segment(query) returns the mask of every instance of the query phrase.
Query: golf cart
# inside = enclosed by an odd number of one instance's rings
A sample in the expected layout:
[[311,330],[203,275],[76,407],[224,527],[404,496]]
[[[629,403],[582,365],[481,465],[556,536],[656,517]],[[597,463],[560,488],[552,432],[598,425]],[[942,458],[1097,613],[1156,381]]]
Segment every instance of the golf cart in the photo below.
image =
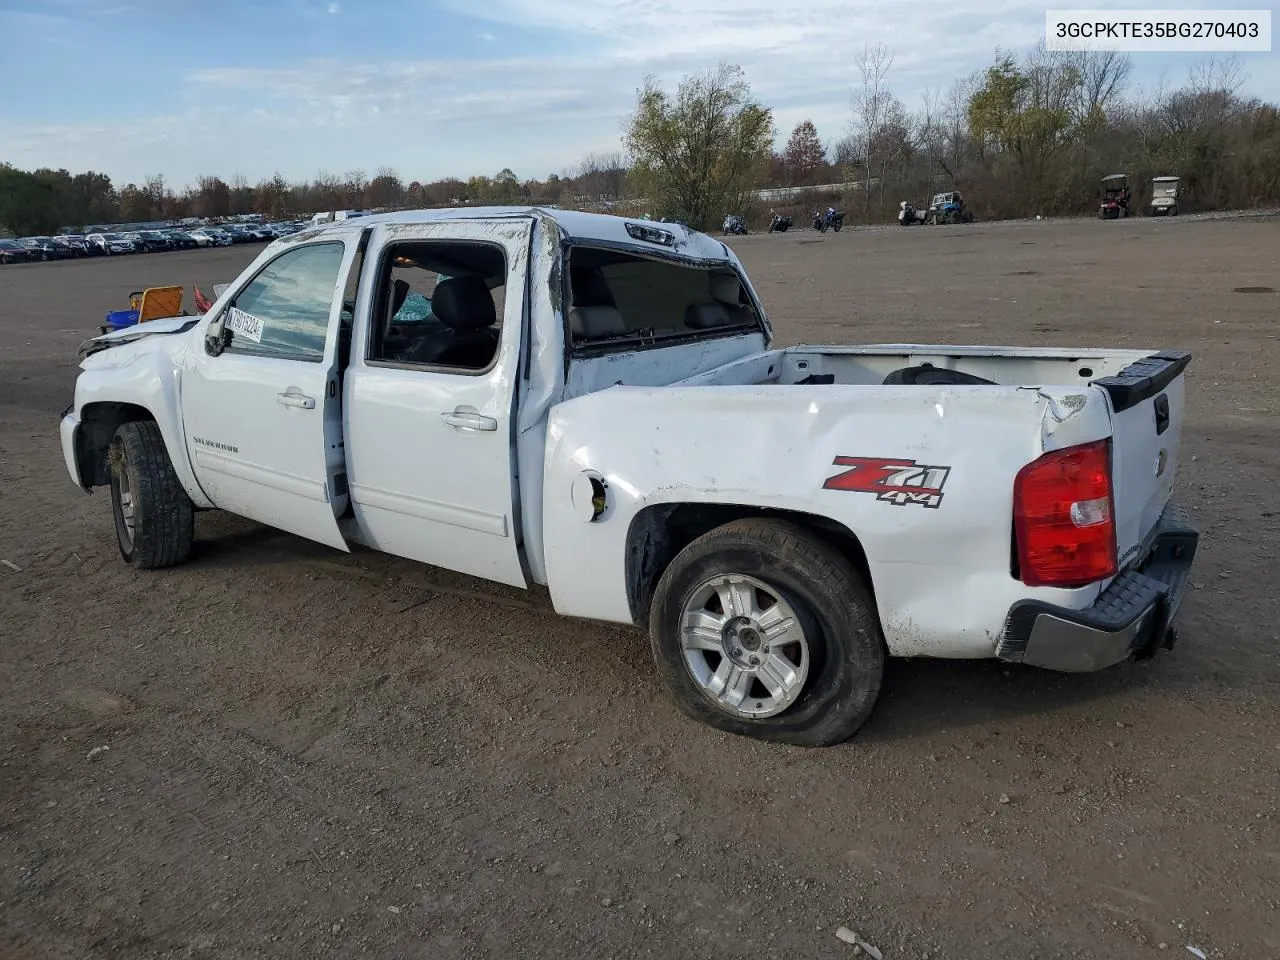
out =
[[964,199],[959,191],[951,191],[936,194],[931,200],[927,214],[927,222],[933,224],[960,223],[970,223],[974,220],[972,213],[967,209]]
[[1114,174],[1102,178],[1102,199],[1099,209],[1099,217],[1103,219],[1119,219],[1130,215],[1130,193],[1126,174]]
[[1176,216],[1178,212],[1178,190],[1180,178],[1176,176],[1159,176],[1152,179],[1152,200],[1149,209],[1149,216]]

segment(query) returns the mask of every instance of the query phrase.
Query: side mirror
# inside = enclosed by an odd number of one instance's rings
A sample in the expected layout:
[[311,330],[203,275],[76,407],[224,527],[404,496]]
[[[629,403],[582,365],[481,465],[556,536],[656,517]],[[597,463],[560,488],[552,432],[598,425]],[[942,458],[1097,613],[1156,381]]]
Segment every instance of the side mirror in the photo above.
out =
[[230,332],[225,329],[224,322],[225,313],[212,321],[206,329],[204,340],[204,347],[207,354],[213,357],[220,356],[224,351],[230,339]]

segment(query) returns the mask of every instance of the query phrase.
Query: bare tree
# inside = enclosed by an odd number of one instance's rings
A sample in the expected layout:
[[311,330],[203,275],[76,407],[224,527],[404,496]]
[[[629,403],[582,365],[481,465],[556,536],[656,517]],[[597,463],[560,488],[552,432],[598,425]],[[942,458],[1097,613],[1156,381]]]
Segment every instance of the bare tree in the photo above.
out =
[[1189,70],[1188,88],[1195,94],[1222,93],[1233,98],[1248,79],[1248,73],[1238,56],[1233,55],[1224,59],[1212,58],[1193,65]]
[[346,204],[352,207],[358,207],[363,205],[366,191],[370,182],[365,172],[359,169],[354,169],[346,172],[344,176],[345,180]]
[[868,208],[870,203],[870,184],[874,158],[872,152],[877,133],[883,124],[890,105],[891,94],[888,89],[887,78],[894,59],[884,44],[879,43],[872,47],[866,45],[855,63],[861,77],[861,85],[854,88],[851,94],[853,118],[853,132],[857,141],[856,151],[861,155],[861,164],[864,168],[864,191]]
[[1133,64],[1128,55],[1115,51],[1079,51],[1068,60],[1078,73],[1080,82],[1075,95],[1074,111],[1078,123],[1097,123],[1117,102],[1123,94]]
[[576,182],[579,192],[598,200],[615,200],[622,196],[625,191],[627,168],[625,157],[621,151],[591,152],[584,157],[572,178]]

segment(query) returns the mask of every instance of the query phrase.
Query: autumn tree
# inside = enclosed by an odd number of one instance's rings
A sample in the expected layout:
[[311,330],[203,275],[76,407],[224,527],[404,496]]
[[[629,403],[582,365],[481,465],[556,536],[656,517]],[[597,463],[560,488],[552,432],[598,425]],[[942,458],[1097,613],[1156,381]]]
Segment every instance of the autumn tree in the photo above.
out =
[[231,194],[229,185],[218,176],[203,175],[198,178],[198,186],[195,207],[195,216],[208,218],[225,217],[231,213]]
[[19,235],[48,232],[57,228],[57,215],[53,203],[53,192],[47,184],[41,184],[32,173],[18,169],[6,163],[0,163],[0,230],[7,229]]
[[289,205],[290,186],[281,174],[277,171],[272,179],[263,181],[258,185],[254,208],[256,212],[272,219],[281,219],[289,213]]
[[253,212],[255,197],[255,191],[243,174],[235,173],[232,178],[230,185],[230,198],[231,214],[245,214]]
[[366,189],[366,199],[369,206],[375,208],[398,206],[404,202],[406,190],[400,178],[392,168],[382,167],[377,172]]
[[754,100],[744,72],[736,65],[723,64],[703,74],[684,76],[673,96],[660,88],[653,77],[647,78],[623,140],[633,162],[633,173],[641,187],[665,215],[681,219],[698,228],[709,228],[728,212],[742,209],[754,188],[767,170],[775,133],[772,112]]
[[825,150],[820,140],[815,126],[811,120],[806,119],[797,124],[789,138],[783,154],[784,169],[789,182],[798,185],[807,185],[811,183],[815,173],[822,168],[826,161]]
[[121,190],[119,215],[126,223],[135,223],[152,221],[157,215],[147,194],[133,183],[129,183]]
[[986,71],[982,83],[972,94],[968,107],[968,120],[971,134],[1001,151],[1013,161],[1018,172],[1018,184],[1027,212],[1035,212],[1053,199],[1055,162],[1076,140],[1082,120],[1078,112],[1083,79],[1078,60],[1048,51],[1041,47],[1022,63],[1005,54]]
[[515,173],[509,168],[503,168],[491,181],[491,194],[494,199],[503,204],[510,204],[517,200],[521,193],[521,184]]
[[153,217],[167,216],[166,208],[171,195],[167,187],[164,176],[160,174],[151,174],[146,177],[140,190],[146,197],[150,205]]

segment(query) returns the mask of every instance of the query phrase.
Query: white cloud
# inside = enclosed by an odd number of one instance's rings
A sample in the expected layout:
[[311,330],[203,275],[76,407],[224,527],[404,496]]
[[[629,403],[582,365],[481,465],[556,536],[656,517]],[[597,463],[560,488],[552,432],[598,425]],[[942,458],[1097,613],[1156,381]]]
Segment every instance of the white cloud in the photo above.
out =
[[[92,166],[128,180],[162,168],[178,183],[205,171],[229,175],[239,169],[254,180],[278,169],[288,177],[306,177],[324,169],[395,167],[408,179],[490,172],[509,165],[523,176],[539,176],[571,165],[587,150],[618,149],[622,125],[647,74],[670,86],[683,74],[729,60],[743,66],[757,98],[774,109],[781,139],[800,119],[811,118],[829,143],[842,136],[849,120],[849,89],[860,80],[855,61],[864,44],[884,43],[894,54],[889,87],[913,109],[926,87],[940,90],[991,61],[995,48],[1025,49],[1043,32],[1043,11],[1018,0],[924,0],[905,6],[842,0],[597,0],[585,5],[577,0],[443,0],[458,11],[511,29],[477,32],[493,55],[479,60],[444,59],[385,62],[373,52],[274,68],[205,68],[186,75],[186,111],[162,121],[140,118],[96,126],[0,127],[0,141],[10,146],[8,159],[21,165]],[[517,55],[506,37],[526,35],[533,29],[561,37],[579,53]],[[1280,66],[1251,57],[1254,92],[1275,95]],[[1159,59],[1173,82],[1181,80],[1182,66]],[[172,131],[160,150],[158,129]]]

